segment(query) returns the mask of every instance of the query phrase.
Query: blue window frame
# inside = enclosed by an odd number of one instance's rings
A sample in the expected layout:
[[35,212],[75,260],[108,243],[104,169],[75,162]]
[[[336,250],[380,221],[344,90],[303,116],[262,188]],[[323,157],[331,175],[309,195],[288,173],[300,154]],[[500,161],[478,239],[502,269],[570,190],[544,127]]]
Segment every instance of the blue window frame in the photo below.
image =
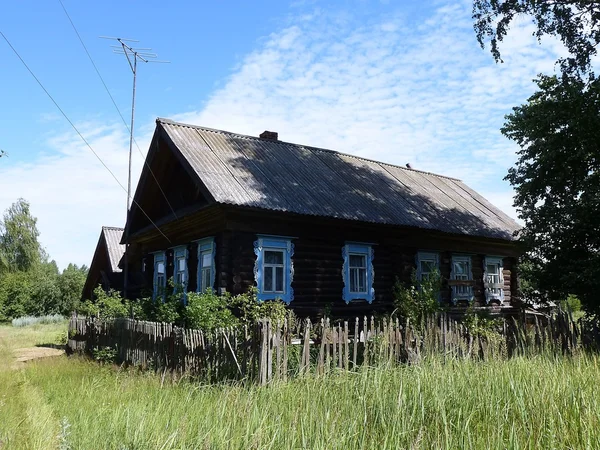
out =
[[197,254],[198,258],[197,277],[197,292],[204,293],[208,289],[214,289],[215,277],[216,272],[215,267],[216,243],[215,245],[214,237],[208,237],[198,241],[198,245]]
[[153,299],[155,300],[158,298],[164,299],[166,283],[166,256],[164,251],[153,253],[154,259],[153,289]]
[[264,235],[257,235],[257,239],[254,243],[254,250],[256,257],[254,271],[255,279],[258,290],[257,298],[261,300],[280,299],[289,304],[293,300],[294,296],[292,285],[294,271],[292,258],[294,253],[294,247],[291,238],[287,237]]
[[485,300],[487,305],[492,301],[499,301],[501,304],[504,300],[504,294],[503,263],[503,257],[486,256],[484,260],[484,276]]
[[417,280],[421,281],[425,279],[428,279],[431,274],[435,272],[439,272],[439,254],[434,252],[419,251],[416,256],[416,264],[417,268],[416,272]]
[[173,270],[174,294],[180,290],[183,294],[184,302],[186,299],[187,287],[189,278],[188,273],[188,253],[187,246],[180,246],[173,248]]
[[469,302],[473,301],[473,281],[471,260],[471,256],[467,255],[453,255],[450,276],[450,280],[468,282],[471,284],[456,284],[451,286],[452,292],[451,300],[455,305],[458,300],[465,300]]
[[356,243],[347,243],[342,249],[343,264],[342,275],[344,284],[343,295],[342,299],[348,303],[352,300],[359,299],[363,299],[370,303],[374,300],[375,292],[373,287],[374,271],[372,262],[374,257],[374,251],[370,244]]

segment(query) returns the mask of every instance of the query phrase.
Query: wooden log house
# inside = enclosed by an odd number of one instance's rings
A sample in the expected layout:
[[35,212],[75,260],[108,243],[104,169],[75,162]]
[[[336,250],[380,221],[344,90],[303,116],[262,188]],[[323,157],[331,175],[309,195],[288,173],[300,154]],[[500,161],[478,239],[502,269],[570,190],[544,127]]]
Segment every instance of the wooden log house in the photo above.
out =
[[120,292],[123,288],[123,272],[119,265],[125,251],[125,245],[120,243],[123,233],[123,228],[103,226],[98,241],[90,267],[87,276],[82,295],[83,299],[93,299],[93,291],[97,286],[101,286],[105,290],[114,289]]
[[121,243],[128,241],[129,274],[142,275],[146,285],[137,284],[128,294],[134,298],[144,286],[160,297],[170,277],[185,286],[187,291],[202,291],[210,287],[220,293],[241,293],[256,285],[261,300],[280,298],[300,316],[320,317],[327,311],[340,318],[392,310],[394,280],[409,281],[414,270],[419,278],[437,269],[445,280],[440,301],[459,309],[469,304],[512,313],[518,305],[515,264],[519,251],[513,234],[520,228],[516,222],[460,180],[333,151],[279,141],[275,132],[265,132],[256,138],[159,118],[128,218]]

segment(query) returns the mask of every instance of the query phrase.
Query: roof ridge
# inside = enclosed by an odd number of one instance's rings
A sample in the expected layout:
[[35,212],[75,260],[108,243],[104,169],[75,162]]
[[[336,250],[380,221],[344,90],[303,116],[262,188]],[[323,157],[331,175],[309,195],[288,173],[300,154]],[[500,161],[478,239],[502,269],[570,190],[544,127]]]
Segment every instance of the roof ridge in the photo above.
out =
[[[386,165],[407,171],[420,173],[443,178],[455,181],[462,182],[462,180],[460,179],[437,173],[410,168],[405,167],[387,162],[372,159],[360,156],[324,148],[301,144],[278,140],[272,140],[271,143],[296,146],[311,150],[314,150],[338,154],[373,163]],[[226,131],[203,126],[178,122],[165,118],[158,117],[155,123],[167,124],[220,133],[226,133],[232,135],[238,136],[242,138],[251,139],[259,141],[265,141],[262,138],[254,136],[246,135],[234,132]]]

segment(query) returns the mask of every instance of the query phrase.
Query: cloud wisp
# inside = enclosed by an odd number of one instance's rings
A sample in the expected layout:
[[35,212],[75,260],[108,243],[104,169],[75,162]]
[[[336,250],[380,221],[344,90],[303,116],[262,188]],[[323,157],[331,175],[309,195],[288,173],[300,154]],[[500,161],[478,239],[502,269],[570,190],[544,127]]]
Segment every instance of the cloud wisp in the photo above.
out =
[[[499,129],[510,108],[525,101],[534,88],[531,80],[540,72],[551,73],[560,46],[551,41],[542,47],[531,36],[531,25],[522,23],[513,28],[503,46],[504,64],[495,64],[489,52],[479,49],[473,32],[469,1],[441,3],[424,18],[415,18],[400,11],[394,15],[359,16],[349,12],[331,11],[302,2],[282,26],[257,44],[256,50],[244,57],[220,89],[215,90],[200,110],[188,111],[171,110],[173,119],[256,136],[265,129],[279,132],[281,140],[328,148],[401,165],[409,162],[416,168],[461,178],[512,216],[512,190],[501,180],[515,159],[516,147],[501,136]],[[89,264],[102,225],[123,226],[127,196],[73,133],[51,135],[47,140],[45,152],[32,163],[0,166],[0,209],[4,209],[19,196],[31,201],[33,213],[38,217],[43,245],[62,268],[69,262]],[[127,170],[127,136],[123,126],[93,123],[81,124],[85,135],[125,186]],[[135,158],[134,186],[142,164],[138,154]],[[146,150],[149,138],[139,139],[142,150]]]

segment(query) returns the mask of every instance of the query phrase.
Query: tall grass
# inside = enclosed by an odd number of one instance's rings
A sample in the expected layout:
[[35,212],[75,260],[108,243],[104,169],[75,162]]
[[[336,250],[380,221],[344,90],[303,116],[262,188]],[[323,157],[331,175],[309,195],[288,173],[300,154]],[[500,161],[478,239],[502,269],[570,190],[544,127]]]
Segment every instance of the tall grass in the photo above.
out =
[[13,319],[12,324],[13,327],[23,327],[30,326],[38,324],[44,324],[61,323],[66,320],[64,316],[57,314],[52,315],[38,316],[25,316]]
[[[22,402],[12,402],[13,412],[7,415],[0,401],[0,438],[20,449],[15,437],[28,435],[29,442],[57,445],[61,423],[69,424],[68,444],[73,448],[163,448],[240,448],[380,449],[415,448],[600,448],[600,401],[598,357],[557,358],[541,356],[489,362],[454,361],[446,364],[432,360],[417,366],[367,369],[356,373],[343,372],[320,378],[307,377],[265,387],[234,385],[200,385],[188,380],[162,382],[156,375],[128,370],[118,370],[79,359],[61,359],[36,363],[23,371],[21,380],[13,385]],[[25,419],[37,411],[47,418],[34,434],[25,429],[35,426],[35,420]]]

